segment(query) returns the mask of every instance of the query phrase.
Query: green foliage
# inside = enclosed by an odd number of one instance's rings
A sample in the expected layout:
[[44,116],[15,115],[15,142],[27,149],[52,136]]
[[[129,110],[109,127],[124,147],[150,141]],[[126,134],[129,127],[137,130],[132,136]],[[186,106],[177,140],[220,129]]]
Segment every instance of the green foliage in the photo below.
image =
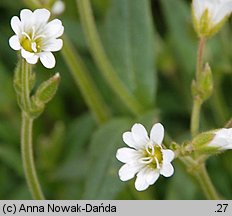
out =
[[148,0],[140,1],[142,0],[112,0],[111,4],[104,19],[102,31],[102,37],[108,56],[121,79],[131,92],[135,94],[140,101],[147,106],[151,106],[154,101],[155,97],[156,84],[155,61],[154,63],[156,46],[154,38],[154,27],[152,21],[150,5]]
[[[205,199],[196,182],[179,162],[174,162],[175,170],[174,176],[170,178],[161,178],[145,192],[137,192],[134,187],[134,179],[127,182],[121,182],[118,176],[118,170],[122,164],[116,160],[115,154],[118,148],[126,146],[122,139],[122,133],[129,130],[135,122],[144,124],[148,131],[155,122],[162,122],[165,127],[165,141],[170,144],[169,136],[178,142],[190,140],[189,129],[189,118],[191,111],[191,82],[194,78],[197,46],[197,37],[193,29],[191,18],[191,10],[189,1],[181,0],[177,1],[169,0],[150,1],[146,0],[95,0],[91,1],[98,30],[107,56],[125,87],[138,99],[139,103],[146,108],[146,112],[136,117],[132,116],[106,83],[92,58],[79,20],[78,7],[75,0],[66,0],[66,11],[60,17],[65,27],[65,33],[73,44],[72,48],[76,50],[110,110],[112,115],[105,124],[97,124],[85,100],[86,95],[82,94],[60,53],[55,53],[56,61],[56,68],[48,71],[38,63],[34,68],[34,73],[31,82],[32,95],[37,95],[37,99],[46,102],[50,99],[47,95],[47,89],[51,93],[51,89],[38,86],[59,71],[61,78],[58,90],[54,98],[47,106],[40,118],[36,119],[34,127],[34,140],[36,166],[43,188],[48,199]],[[13,15],[18,15],[21,9],[26,7],[23,1],[0,0],[0,18],[1,22],[0,35],[1,46],[0,53],[0,191],[0,199],[31,199],[23,174],[20,152],[20,111],[17,105],[17,98],[14,91],[13,74],[16,64],[17,54],[8,46],[8,39],[13,33],[9,25],[10,19]],[[201,132],[223,127],[226,122],[231,116],[231,85],[232,51],[230,47],[232,31],[229,22],[217,36],[208,42],[206,46],[205,58],[210,64],[214,81],[214,89],[212,97],[204,104],[202,112]],[[217,157],[213,157],[207,162],[207,167],[212,178],[220,193],[227,199],[231,199],[232,179],[231,165],[232,161],[231,151]],[[203,85],[207,82],[212,78],[204,80]],[[21,86],[15,86],[19,91]],[[39,88],[38,92],[34,91]]]

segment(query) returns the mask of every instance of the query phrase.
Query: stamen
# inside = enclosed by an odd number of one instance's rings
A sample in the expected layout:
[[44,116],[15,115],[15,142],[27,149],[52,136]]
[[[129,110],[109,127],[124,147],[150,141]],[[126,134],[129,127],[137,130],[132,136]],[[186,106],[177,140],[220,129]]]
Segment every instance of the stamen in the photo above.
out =
[[154,155],[155,151],[154,146],[150,143],[149,142],[146,146],[146,150],[148,154],[153,155]]
[[153,159],[150,157],[144,157],[139,159],[141,163],[146,164],[150,164],[151,163]]
[[34,52],[38,52],[37,51],[36,43],[34,41],[32,44],[31,42],[31,47]]
[[158,160],[155,156],[154,159],[155,159],[157,168],[160,169],[160,165]]
[[46,36],[41,34],[42,35],[38,35],[33,39],[35,40],[39,38],[46,38]]
[[29,35],[25,32],[22,32],[22,35],[26,36],[28,40],[32,41],[31,40],[31,39]]

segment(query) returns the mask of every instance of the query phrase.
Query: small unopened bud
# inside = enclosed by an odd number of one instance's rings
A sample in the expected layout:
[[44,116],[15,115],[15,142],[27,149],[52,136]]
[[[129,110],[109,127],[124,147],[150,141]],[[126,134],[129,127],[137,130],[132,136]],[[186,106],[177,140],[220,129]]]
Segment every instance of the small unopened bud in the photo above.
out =
[[212,36],[218,32],[227,20],[232,10],[232,2],[230,1],[221,1],[201,0],[193,0],[192,7],[193,21],[194,27],[199,37],[203,37],[208,38]]
[[197,97],[203,101],[207,100],[212,94],[213,90],[213,78],[212,74],[211,69],[208,63],[207,63],[204,68],[204,70],[200,73],[198,81],[193,81],[192,86],[192,93],[194,97]]
[[200,134],[193,139],[192,144],[193,145],[196,152],[198,152],[206,154],[216,154],[229,149],[232,149],[232,128],[226,129],[227,128],[224,128],[220,129],[207,132]]

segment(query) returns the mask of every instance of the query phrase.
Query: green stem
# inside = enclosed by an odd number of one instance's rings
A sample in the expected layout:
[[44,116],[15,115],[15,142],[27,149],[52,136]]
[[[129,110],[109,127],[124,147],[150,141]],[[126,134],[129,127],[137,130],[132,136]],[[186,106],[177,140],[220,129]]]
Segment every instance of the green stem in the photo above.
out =
[[22,90],[22,96],[21,94],[22,100],[22,104],[25,111],[29,113],[30,111],[31,104],[30,101],[30,80],[29,82],[32,68],[30,64],[27,63],[25,59],[22,59],[22,68],[21,72]]
[[39,200],[43,200],[44,198],[38,179],[36,172],[34,161],[33,153],[32,136],[33,123],[33,119],[28,116],[25,112],[22,112],[22,117],[21,138],[21,148],[23,164],[25,174],[27,183],[31,192],[33,199]]
[[22,114],[21,136],[21,148],[23,164],[25,174],[27,183],[31,192],[33,198],[41,200],[44,199],[37,176],[35,167],[34,162],[33,153],[32,136],[33,118],[31,118],[29,114],[30,112],[31,107],[30,94],[30,78],[32,71],[31,65],[27,63],[25,59],[22,59],[21,76],[21,90]]
[[92,9],[89,0],[77,0],[81,19],[81,22],[85,32],[89,45],[90,50],[95,61],[101,71],[103,76],[109,85],[133,114],[138,115],[143,111],[143,107],[141,105],[134,96],[130,93],[126,87],[119,78],[117,74],[109,60],[105,52],[100,39],[94,19]]
[[[201,104],[202,106],[202,101],[199,96],[194,96],[193,101],[193,105],[191,117],[191,123],[190,128],[191,126],[191,131],[192,137],[193,137],[198,134],[199,130],[200,116]],[[198,49],[197,57],[196,74],[196,84],[197,86],[202,72],[203,66],[203,55],[205,44],[205,38],[200,38]]]
[[204,164],[202,164],[198,169],[195,175],[196,178],[200,184],[202,189],[203,190],[205,195],[206,195],[207,199],[212,200],[216,200],[220,199],[212,182],[209,176]]
[[193,105],[191,117],[191,131],[192,137],[196,136],[198,133],[199,129],[200,113],[202,103],[200,99],[195,98],[193,102]]
[[79,87],[87,104],[94,116],[98,123],[103,123],[109,119],[110,114],[109,110],[107,106],[104,102],[98,90],[88,72],[81,58],[78,54],[73,48],[74,47],[71,43],[67,36],[64,36],[64,45],[62,49],[62,54],[68,66],[75,81]]
[[205,42],[206,42],[205,38],[200,38],[199,44],[198,46],[197,61],[196,76],[196,80],[198,81],[200,76],[202,72],[203,64],[203,54],[205,46]]
[[216,200],[220,199],[216,190],[208,174],[204,163],[197,161],[193,159],[189,156],[185,156],[183,157],[179,157],[179,158],[185,165],[188,169],[190,173],[194,176],[199,183],[201,187],[201,188],[205,195],[207,199],[212,200]]

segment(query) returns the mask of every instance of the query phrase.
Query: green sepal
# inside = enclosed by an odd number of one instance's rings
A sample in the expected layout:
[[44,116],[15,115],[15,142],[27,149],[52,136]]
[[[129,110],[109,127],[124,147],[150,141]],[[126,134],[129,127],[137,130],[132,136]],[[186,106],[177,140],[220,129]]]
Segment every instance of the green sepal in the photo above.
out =
[[22,69],[21,62],[20,60],[17,64],[16,68],[14,72],[14,77],[13,82],[14,88],[16,92],[17,96],[18,94],[20,95],[22,91],[22,86],[21,88],[22,83],[21,78],[21,71]]
[[205,132],[203,133],[202,133],[198,135],[192,140],[192,144],[196,149],[202,146],[206,145],[214,138],[215,134],[212,132]]
[[213,146],[209,146],[209,144],[213,139],[215,135],[215,131],[217,130],[213,130],[211,131],[205,132],[198,135],[192,140],[192,144],[194,148],[195,153],[199,155],[209,155],[207,156],[218,154],[222,152],[220,148],[218,147]]
[[208,9],[205,10],[202,15],[199,21],[194,15],[194,11],[192,8],[192,12],[193,22],[194,28],[196,32],[200,38],[209,38],[213,36],[218,32],[219,32],[222,27],[228,19],[229,17],[230,16],[225,16],[224,19],[223,19],[218,23],[216,25],[213,23],[212,22]]
[[60,80],[60,76],[58,73],[56,74],[48,80],[42,83],[38,88],[35,94],[35,100],[37,104],[45,104],[49,102],[54,96],[58,88],[58,87]]
[[31,99],[31,104],[30,113],[30,117],[35,118],[39,117],[40,114],[44,111],[45,105],[44,103],[41,103],[37,100],[36,100],[35,96],[32,96]]
[[204,68],[204,70],[200,73],[199,78],[197,82],[194,80],[192,83],[192,94],[194,98],[196,98],[200,99],[201,102],[205,101],[212,95],[213,89],[213,78],[212,74],[211,69],[208,63],[207,63]]
[[47,103],[53,98],[58,88],[59,83],[60,81],[60,77],[58,73],[46,81],[41,84],[38,88],[35,94],[31,97],[31,101],[30,116],[34,118],[37,118],[44,110],[46,102]]
[[35,84],[36,78],[36,73],[32,71],[32,73],[30,75],[29,85],[30,91],[32,90]]

